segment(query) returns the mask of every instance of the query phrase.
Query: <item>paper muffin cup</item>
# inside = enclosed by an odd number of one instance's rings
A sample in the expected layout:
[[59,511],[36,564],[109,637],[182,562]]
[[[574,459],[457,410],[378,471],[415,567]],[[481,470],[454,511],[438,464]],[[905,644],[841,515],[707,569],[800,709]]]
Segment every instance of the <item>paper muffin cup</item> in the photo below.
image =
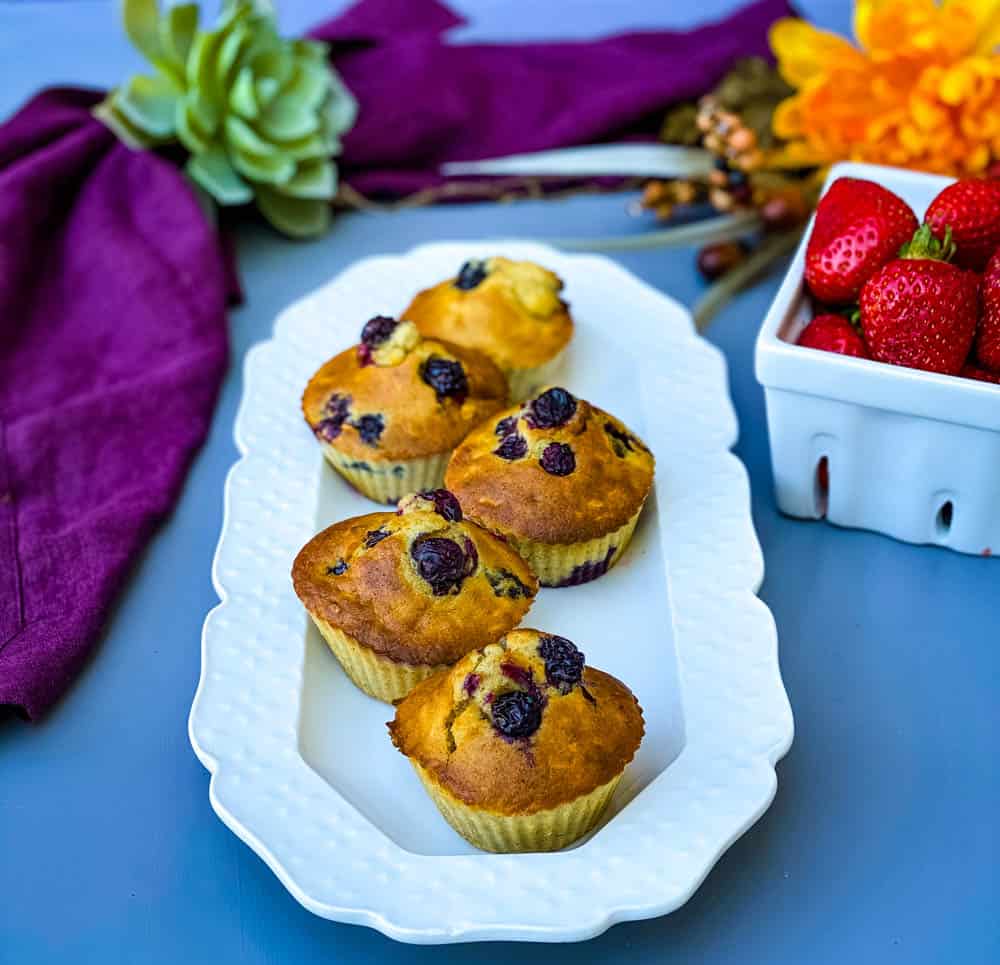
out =
[[357,687],[372,697],[390,704],[405,697],[416,685],[449,665],[420,665],[394,661],[369,649],[352,636],[335,627],[327,621],[310,614],[313,621],[348,676]]
[[642,511],[642,505],[638,511],[625,525],[605,536],[572,544],[552,544],[505,534],[507,540],[529,564],[543,586],[550,587],[574,586],[591,581],[603,575],[618,561],[629,544]]
[[504,373],[507,378],[512,402],[522,402],[531,396],[539,389],[556,381],[556,376],[562,362],[565,348],[550,359],[538,366],[527,368],[518,368],[504,369]]
[[370,459],[364,460],[347,456],[328,443],[322,442],[322,449],[327,460],[352,486],[368,498],[381,503],[394,504],[403,496],[416,491],[443,487],[444,473],[451,455],[451,451],[408,460],[396,461]]
[[459,834],[477,848],[497,853],[555,851],[565,848],[592,830],[599,820],[621,779],[621,773],[587,794],[554,808],[526,814],[507,815],[495,813],[461,801],[436,782],[420,764],[411,760],[413,767],[428,793],[444,818]]

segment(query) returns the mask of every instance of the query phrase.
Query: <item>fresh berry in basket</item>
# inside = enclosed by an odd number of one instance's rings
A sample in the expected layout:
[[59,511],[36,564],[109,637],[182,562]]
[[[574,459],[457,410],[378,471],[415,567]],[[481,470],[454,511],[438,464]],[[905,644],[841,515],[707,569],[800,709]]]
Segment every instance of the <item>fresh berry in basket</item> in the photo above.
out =
[[967,360],[977,326],[979,275],[948,263],[955,250],[947,233],[943,242],[937,240],[925,224],[902,249],[899,258],[888,263],[865,283],[860,300],[861,321],[864,338],[873,358],[888,363],[947,374],[958,374]]
[[872,358],[861,336],[843,315],[828,313],[814,317],[798,338],[798,344],[807,347],[860,358]]
[[955,182],[940,192],[927,209],[925,220],[939,240],[944,240],[946,230],[950,228],[956,249],[954,263],[962,267],[982,272],[990,258],[1000,245],[1000,180],[968,179]]
[[819,202],[806,254],[805,276],[808,287],[818,300],[830,304],[846,304],[856,302],[864,283],[885,264],[896,257],[901,247],[912,237],[918,226],[917,219],[907,204],[890,191],[871,181],[852,178],[838,178]]
[[1000,372],[1000,248],[999,246],[987,265],[981,284],[981,299],[982,311],[976,348],[976,357],[979,363],[988,369]]
[[969,361],[962,369],[960,373],[962,377],[979,381],[992,383],[1000,385],[1000,373],[992,372]]

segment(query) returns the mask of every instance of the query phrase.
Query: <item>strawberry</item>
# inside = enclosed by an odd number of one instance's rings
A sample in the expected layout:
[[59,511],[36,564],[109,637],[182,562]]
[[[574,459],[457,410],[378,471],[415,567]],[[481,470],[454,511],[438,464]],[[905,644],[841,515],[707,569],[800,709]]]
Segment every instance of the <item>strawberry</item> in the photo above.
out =
[[981,272],[992,254],[1000,245],[1000,180],[968,179],[955,182],[940,192],[927,209],[925,220],[940,241],[944,240],[946,229],[950,228],[957,251],[954,261],[959,266]]
[[800,335],[798,344],[807,347],[860,358],[867,358],[871,357],[861,337],[845,317],[835,314],[823,314],[813,318]]
[[897,255],[901,247],[912,237],[918,226],[917,219],[907,204],[887,189],[871,181],[851,178],[838,178],[830,187],[819,203],[806,253],[805,276],[808,287],[818,300],[832,304],[844,304],[856,302],[863,285],[879,268]]
[[1000,384],[1000,374],[989,371],[970,362],[964,365],[959,374],[963,377],[980,381]]
[[987,265],[981,284],[981,298],[982,312],[976,348],[976,359],[986,368],[1000,372],[1000,248],[998,248]]
[[889,262],[867,281],[861,293],[860,306],[863,335],[873,358],[893,364],[948,374],[958,374],[966,360],[975,335],[978,311],[979,276],[947,262],[954,250],[947,232],[943,243],[936,239],[925,224],[901,251],[899,259]]

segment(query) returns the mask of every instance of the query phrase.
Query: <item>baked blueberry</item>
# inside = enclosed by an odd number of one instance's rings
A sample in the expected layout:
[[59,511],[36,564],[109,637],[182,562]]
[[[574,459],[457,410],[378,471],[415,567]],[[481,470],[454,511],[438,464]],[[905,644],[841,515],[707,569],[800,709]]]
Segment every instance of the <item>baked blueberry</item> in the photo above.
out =
[[577,585],[588,582],[605,574],[608,570],[614,557],[617,547],[612,544],[604,557],[600,559],[587,561],[574,567],[569,576],[555,584],[560,587]]
[[518,417],[514,414],[498,421],[495,427],[495,434],[500,437],[508,436],[516,431]]
[[577,400],[571,393],[560,387],[554,387],[547,390],[533,400],[528,409],[526,420],[530,427],[537,429],[548,429],[555,428],[565,425],[575,414],[577,407]]
[[384,539],[391,535],[390,532],[383,527],[379,527],[378,529],[367,532],[364,541],[364,548],[372,548]]
[[479,560],[473,543],[466,537],[464,549],[455,540],[445,537],[424,536],[416,538],[412,546],[410,552],[418,573],[431,587],[434,595],[439,596],[458,591],[464,579],[473,573]]
[[523,667],[519,664],[508,661],[505,661],[500,664],[499,670],[504,676],[532,692],[537,692],[538,689],[534,682],[530,669]]
[[460,362],[438,356],[429,356],[421,369],[421,375],[424,381],[435,390],[439,402],[450,397],[462,401],[468,394],[468,380],[464,369]]
[[344,422],[348,419],[351,400],[349,396],[333,393],[323,407],[323,418],[315,425],[315,433],[325,440],[331,441],[340,435]]
[[363,325],[361,337],[361,342],[372,349],[379,347],[388,339],[399,324],[396,319],[386,316],[375,316]]
[[569,691],[573,686],[580,683],[585,662],[584,654],[568,639],[557,635],[545,635],[540,640],[538,651],[545,664],[546,678],[549,684],[560,688],[564,693]]
[[540,465],[547,473],[557,476],[566,476],[574,472],[576,465],[575,456],[571,447],[567,444],[554,442],[547,445],[543,451],[540,460]]
[[328,566],[326,571],[328,575],[341,575],[348,570],[348,563],[342,558],[339,558],[333,566]]
[[504,569],[497,570],[487,570],[485,574],[495,596],[502,598],[517,599],[521,597],[529,597],[533,595],[529,587],[508,570]]
[[604,430],[611,440],[613,449],[616,455],[620,458],[625,458],[627,452],[633,452],[637,449],[647,451],[640,441],[629,433],[620,429],[609,421],[604,424]]
[[541,723],[543,701],[541,697],[528,691],[516,690],[497,695],[491,706],[492,722],[497,732],[510,739],[521,739],[529,737],[538,730]]
[[503,438],[498,447],[494,450],[494,454],[503,459],[510,461],[517,460],[523,458],[527,455],[528,447],[526,439],[520,434],[514,433]]
[[360,417],[351,423],[357,430],[362,440],[367,444],[376,447],[384,429],[384,422],[383,417],[379,414],[365,414]]
[[468,260],[462,266],[454,282],[454,287],[463,290],[470,290],[476,288],[486,277],[487,273],[485,261],[480,260]]
[[445,519],[451,522],[460,522],[463,517],[461,507],[456,497],[449,491],[445,489],[437,489],[433,490],[426,490],[419,493],[422,498],[432,501],[436,512]]

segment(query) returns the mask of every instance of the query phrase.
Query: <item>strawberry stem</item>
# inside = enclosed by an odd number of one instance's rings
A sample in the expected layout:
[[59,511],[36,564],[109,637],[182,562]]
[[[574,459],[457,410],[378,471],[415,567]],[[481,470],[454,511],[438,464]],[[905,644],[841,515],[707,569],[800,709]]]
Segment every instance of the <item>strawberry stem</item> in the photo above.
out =
[[952,239],[952,231],[951,227],[946,227],[943,240],[938,239],[933,233],[929,224],[925,223],[918,228],[911,240],[902,246],[899,253],[900,259],[927,259],[948,262],[955,256],[956,247]]

